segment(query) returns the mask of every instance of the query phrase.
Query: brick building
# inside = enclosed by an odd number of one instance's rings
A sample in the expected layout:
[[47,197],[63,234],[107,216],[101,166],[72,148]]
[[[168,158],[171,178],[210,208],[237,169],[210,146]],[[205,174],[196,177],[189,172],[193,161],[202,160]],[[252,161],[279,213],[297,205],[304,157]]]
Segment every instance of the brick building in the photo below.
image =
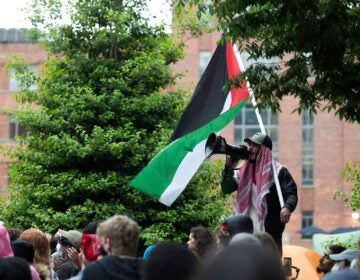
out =
[[[342,180],[340,173],[346,163],[360,163],[360,124],[350,124],[340,120],[333,113],[319,112],[314,116],[306,112],[301,115],[292,112],[297,105],[297,101],[293,97],[288,97],[281,102],[282,113],[272,114],[270,110],[261,113],[267,133],[271,135],[274,142],[274,154],[283,165],[287,166],[298,185],[299,202],[296,210],[292,215],[290,223],[285,227],[284,242],[311,247],[311,236],[303,236],[299,231],[304,227],[313,225],[326,231],[330,231],[338,227],[350,227],[359,226],[359,222],[352,218],[352,209],[345,207],[345,203],[339,198],[333,199],[335,188],[348,192],[352,186]],[[175,66],[175,71],[185,71],[185,77],[181,80],[181,84],[191,88],[195,86],[200,76],[216,47],[216,43],[219,38],[219,33],[206,34],[198,39],[192,39],[187,42],[186,58]],[[249,104],[232,123],[225,128],[222,132],[228,143],[238,144],[243,143],[243,138],[251,135],[255,132],[260,130],[252,106]],[[245,60],[246,54],[243,58],[244,65],[248,64]]]
[[[360,163],[360,125],[340,121],[334,114],[320,112],[315,116],[305,113],[300,116],[290,112],[295,108],[297,101],[289,97],[282,101],[281,105],[282,113],[273,115],[270,111],[261,112],[267,131],[274,140],[274,153],[281,163],[287,166],[298,185],[299,201],[297,208],[285,230],[284,242],[301,245],[310,246],[310,239],[304,239],[299,232],[300,229],[309,225],[314,225],[327,231],[341,226],[359,226],[358,222],[351,218],[352,210],[346,207],[340,199],[332,200],[335,187],[345,191],[350,189],[350,185],[344,183],[339,174],[346,163]],[[39,69],[39,65],[47,59],[47,53],[36,44],[25,39],[21,30],[11,29],[0,29],[0,108],[9,107],[14,109],[15,105],[12,95],[17,89],[17,84],[10,70],[10,75],[5,71],[5,65],[14,53],[19,54],[34,69]],[[179,81],[180,86],[193,90],[207,63],[215,49],[219,34],[215,33],[187,41],[186,58],[173,67],[175,71],[185,71],[186,75]],[[259,130],[252,107],[248,105],[240,114],[222,133],[229,143],[240,144],[243,138],[250,135]],[[9,119],[6,114],[0,112],[0,137],[2,145],[12,144],[14,135],[25,133],[14,120]],[[8,183],[7,175],[9,159],[0,156],[0,191],[4,194]]]
[[[25,133],[25,131],[13,120],[6,114],[2,112],[4,108],[15,108],[16,104],[12,96],[18,89],[18,83],[14,77],[14,73],[10,68],[9,73],[5,68],[6,64],[14,54],[21,56],[29,65],[33,69],[38,70],[40,65],[47,59],[48,55],[36,42],[29,41],[25,36],[25,29],[0,29],[0,109],[0,140],[2,145],[13,145],[13,138],[17,135]],[[8,183],[8,167],[9,159],[0,155],[0,192],[4,194]]]

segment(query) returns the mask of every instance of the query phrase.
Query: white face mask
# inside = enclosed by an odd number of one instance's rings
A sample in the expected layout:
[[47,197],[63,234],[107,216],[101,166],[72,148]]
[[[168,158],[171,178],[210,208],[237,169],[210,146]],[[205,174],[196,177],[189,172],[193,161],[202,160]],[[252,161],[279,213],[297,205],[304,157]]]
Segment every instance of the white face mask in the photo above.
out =
[[340,267],[339,266],[337,263],[335,263],[332,268],[331,271],[331,272],[338,271]]
[[60,243],[57,243],[56,247],[56,251],[59,252],[61,247]]

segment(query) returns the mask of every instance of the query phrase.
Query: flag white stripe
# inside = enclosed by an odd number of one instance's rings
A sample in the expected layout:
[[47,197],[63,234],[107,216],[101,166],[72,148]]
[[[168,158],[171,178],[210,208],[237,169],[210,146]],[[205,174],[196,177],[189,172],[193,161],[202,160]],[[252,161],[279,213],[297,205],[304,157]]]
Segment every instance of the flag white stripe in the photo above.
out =
[[[159,201],[165,205],[170,206],[182,192],[185,188],[199,167],[206,157],[205,154],[205,149],[206,139],[201,142],[194,148],[192,152],[187,153],[177,169],[172,181],[160,197]],[[229,92],[222,111],[221,114],[225,112],[230,109],[231,102],[232,100],[231,93]]]

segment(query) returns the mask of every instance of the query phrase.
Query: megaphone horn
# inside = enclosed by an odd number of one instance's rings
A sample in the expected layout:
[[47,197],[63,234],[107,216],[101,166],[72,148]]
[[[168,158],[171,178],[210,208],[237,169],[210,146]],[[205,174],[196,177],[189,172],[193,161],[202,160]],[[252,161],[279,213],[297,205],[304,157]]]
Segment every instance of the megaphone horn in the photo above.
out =
[[205,154],[207,158],[208,158],[215,154],[224,154],[228,155],[232,158],[233,162],[241,159],[246,160],[249,158],[249,153],[247,148],[245,145],[235,146],[227,144],[225,138],[218,136],[214,133],[211,133],[208,138],[205,147]]

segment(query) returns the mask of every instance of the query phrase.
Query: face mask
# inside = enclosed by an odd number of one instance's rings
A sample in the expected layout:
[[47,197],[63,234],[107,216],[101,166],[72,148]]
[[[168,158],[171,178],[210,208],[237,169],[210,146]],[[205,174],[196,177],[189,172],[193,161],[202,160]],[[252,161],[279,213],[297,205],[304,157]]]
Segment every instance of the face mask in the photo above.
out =
[[338,264],[334,264],[331,270],[331,272],[338,271],[339,269],[339,268]]
[[57,243],[56,247],[56,251],[59,252],[61,247],[60,243]]
[[100,242],[99,241],[95,234],[84,234],[82,235],[81,244],[82,248],[85,258],[89,261],[93,261],[97,259],[100,254],[99,251]]
[[107,256],[108,254],[107,250],[106,252],[105,250],[103,246],[104,245],[100,245],[99,250],[99,254],[102,256]]

